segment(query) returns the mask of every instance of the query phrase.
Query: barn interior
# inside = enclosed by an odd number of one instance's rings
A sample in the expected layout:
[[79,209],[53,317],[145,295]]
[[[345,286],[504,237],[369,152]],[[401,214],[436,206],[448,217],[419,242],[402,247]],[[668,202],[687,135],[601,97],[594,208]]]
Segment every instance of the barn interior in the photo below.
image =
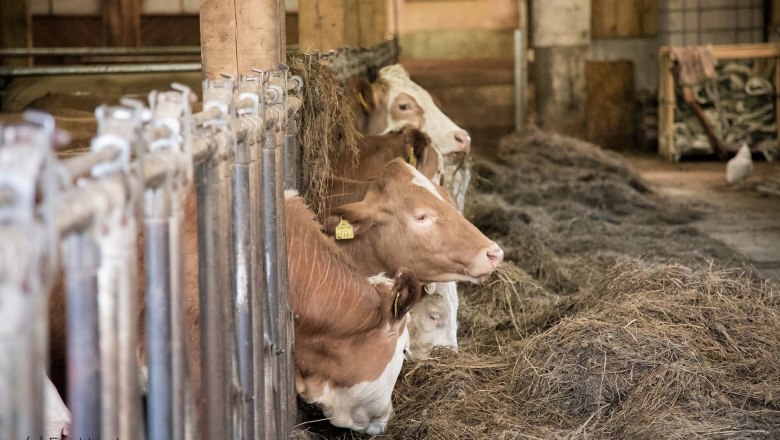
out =
[[[380,438],[395,439],[690,439],[780,439],[780,131],[780,0],[246,0],[245,4],[275,4],[281,13],[276,34],[286,52],[315,57],[342,48],[372,48],[391,42],[398,50],[396,59],[455,124],[471,135],[467,187],[454,187],[466,218],[502,247],[506,256],[494,275],[482,284],[458,284],[457,349],[433,348],[424,359],[406,361],[393,394],[395,414]],[[72,159],[89,150],[98,127],[94,109],[102,104],[118,105],[123,97],[144,100],[151,90],[168,90],[172,81],[186,85],[201,97],[207,48],[218,48],[214,15],[204,18],[203,10],[221,2],[205,0],[23,0],[0,5],[0,124],[17,123],[27,109],[44,110],[71,136],[56,153],[61,160]],[[332,425],[317,409],[301,401],[291,439],[370,438]],[[749,171],[730,183],[726,174],[742,144],[748,146]],[[331,114],[318,127],[345,123]],[[370,66],[366,78],[375,80],[379,66]],[[284,60],[298,73],[297,55]],[[306,158],[319,157],[305,149],[303,167],[306,174]],[[264,21],[250,31],[267,32]],[[307,183],[324,177],[311,171]]]

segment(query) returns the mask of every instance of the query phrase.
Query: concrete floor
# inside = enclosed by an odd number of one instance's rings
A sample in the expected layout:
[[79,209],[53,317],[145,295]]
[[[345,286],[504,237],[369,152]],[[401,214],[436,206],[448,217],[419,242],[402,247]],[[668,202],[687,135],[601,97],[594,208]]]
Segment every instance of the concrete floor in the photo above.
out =
[[654,155],[626,154],[625,156],[656,192],[683,203],[690,203],[700,205],[705,213],[701,220],[696,221],[693,225],[714,238],[722,241],[734,249],[745,254],[754,262],[754,266],[768,278],[780,281],[780,197],[764,195],[756,190],[755,186],[768,176],[780,176],[780,163],[755,162],[755,169],[742,188],[733,188],[725,183],[725,163],[713,161],[690,161],[678,163],[670,163]]

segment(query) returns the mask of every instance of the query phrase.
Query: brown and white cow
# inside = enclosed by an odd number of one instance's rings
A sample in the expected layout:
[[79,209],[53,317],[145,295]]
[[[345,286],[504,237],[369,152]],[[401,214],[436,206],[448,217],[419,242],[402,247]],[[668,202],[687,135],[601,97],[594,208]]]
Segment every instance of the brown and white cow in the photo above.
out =
[[366,278],[356,272],[349,259],[331,239],[323,234],[312,213],[293,190],[285,193],[286,227],[291,300],[295,316],[295,350],[296,390],[302,399],[318,406],[333,425],[352,429],[365,434],[378,434],[383,432],[392,413],[391,394],[401,368],[409,339],[407,327],[408,311],[421,295],[419,284],[413,273],[401,270],[392,281],[382,275]]
[[438,172],[440,165],[439,156],[433,148],[429,137],[423,132],[411,126],[406,126],[401,129],[381,135],[364,135],[358,143],[358,157],[356,163],[352,157],[339,157],[331,159],[332,171],[335,176],[358,180],[366,180],[376,177],[381,171],[387,162],[398,157],[402,158],[416,168],[427,178],[434,179]]
[[339,245],[350,255],[360,273],[367,274],[380,272],[393,273],[402,266],[411,269],[423,283],[455,281],[481,282],[487,278],[503,260],[503,251],[496,243],[486,237],[457,211],[448,193],[440,186],[433,183],[414,168],[399,158],[387,163],[376,180],[356,181],[334,177],[329,178],[328,215],[326,229],[329,234],[335,234],[336,227],[345,219],[352,229],[354,238],[338,240]]
[[357,129],[366,134],[381,134],[400,126],[409,124],[425,132],[431,137],[434,148],[442,155],[458,152],[466,152],[470,150],[471,140],[467,132],[458,126],[441,111],[427,91],[411,80],[406,70],[399,63],[381,69],[375,84],[360,79],[353,82],[357,113]]

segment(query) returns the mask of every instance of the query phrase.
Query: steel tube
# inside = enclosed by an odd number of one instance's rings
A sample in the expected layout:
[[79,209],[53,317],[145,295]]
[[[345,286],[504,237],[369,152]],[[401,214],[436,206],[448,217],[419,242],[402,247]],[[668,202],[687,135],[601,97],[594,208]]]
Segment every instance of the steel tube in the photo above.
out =
[[150,440],[166,440],[172,438],[172,393],[171,320],[170,219],[170,194],[165,186],[159,188],[147,189],[144,195],[146,216],[144,220],[146,268],[147,274],[146,305],[149,386],[147,394],[148,410],[148,430]]
[[167,73],[168,72],[193,72],[200,71],[201,67],[201,63],[163,63],[161,64],[122,64],[100,65],[68,66],[10,67],[0,67],[0,76],[11,76],[16,77],[58,75],[113,74]]
[[299,159],[299,150],[297,140],[297,119],[295,115],[291,115],[288,120],[287,128],[284,139],[283,152],[284,150],[284,184],[285,188],[300,188]]
[[280,286],[278,264],[278,220],[276,156],[276,147],[275,134],[266,132],[262,154],[262,220],[263,242],[263,261],[268,309],[265,317],[271,344],[266,353],[266,401],[266,422],[272,438],[282,437],[281,413],[282,407],[279,356],[279,350],[284,346],[281,342],[279,325],[280,301]]
[[251,287],[250,291],[252,316],[253,370],[254,389],[255,429],[256,438],[273,438],[270,434],[265,420],[266,382],[264,375],[265,360],[268,358],[266,350],[265,332],[267,303],[264,293],[266,292],[262,249],[263,249],[262,216],[261,206],[262,198],[262,164],[261,160],[262,142],[257,142],[249,146],[251,159],[249,166],[250,188],[250,229],[252,250],[251,255]]
[[72,424],[71,429],[71,436],[75,438],[99,437],[101,432],[100,416],[101,412],[100,391],[100,361],[99,354],[97,284],[97,271],[98,251],[96,243],[89,233],[84,231],[68,235],[62,242],[62,252],[65,265],[67,301],[68,393]]
[[248,151],[248,146],[245,142],[238,145],[237,163],[233,164],[233,249],[235,261],[235,275],[234,279],[235,305],[240,386],[244,404],[243,425],[245,438],[255,439],[255,411],[254,407],[255,395],[253,362],[254,360],[252,326],[253,314],[251,285],[252,287],[252,261],[251,254],[253,250],[250,225],[252,208]]
[[8,48],[0,49],[0,57],[18,57],[41,56],[93,56],[97,55],[106,56],[149,55],[177,55],[200,54],[200,46],[167,46],[165,47],[68,47],[34,48]]
[[287,253],[285,229],[284,188],[285,175],[284,170],[284,139],[287,133],[278,133],[277,146],[275,150],[276,182],[277,226],[276,230],[277,240],[277,269],[279,273],[279,307],[277,317],[280,329],[278,353],[280,357],[280,395],[282,419],[281,431],[285,437],[291,435],[296,416],[295,411],[295,401],[292,353],[292,341],[293,335],[291,310],[288,291]]
[[232,317],[231,296],[225,293],[232,291],[231,272],[231,252],[232,226],[226,217],[231,211],[229,168],[227,162],[218,160],[214,163],[207,162],[199,166],[197,171],[198,223],[198,240],[200,307],[201,359],[201,410],[200,418],[203,431],[200,436],[206,439],[233,438],[232,428],[230,392],[232,383],[231,359],[235,336],[230,333]]

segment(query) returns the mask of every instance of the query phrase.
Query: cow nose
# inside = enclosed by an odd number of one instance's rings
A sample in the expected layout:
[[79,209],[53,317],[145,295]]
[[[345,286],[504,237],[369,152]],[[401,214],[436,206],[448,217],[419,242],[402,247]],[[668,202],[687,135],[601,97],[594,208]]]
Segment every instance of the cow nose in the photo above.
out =
[[491,265],[494,269],[499,266],[499,264],[503,261],[504,255],[504,251],[494,242],[491,247],[487,249],[486,255]]
[[454,138],[458,147],[458,150],[462,152],[469,152],[470,148],[471,140],[470,135],[464,130],[459,130],[454,133]]

